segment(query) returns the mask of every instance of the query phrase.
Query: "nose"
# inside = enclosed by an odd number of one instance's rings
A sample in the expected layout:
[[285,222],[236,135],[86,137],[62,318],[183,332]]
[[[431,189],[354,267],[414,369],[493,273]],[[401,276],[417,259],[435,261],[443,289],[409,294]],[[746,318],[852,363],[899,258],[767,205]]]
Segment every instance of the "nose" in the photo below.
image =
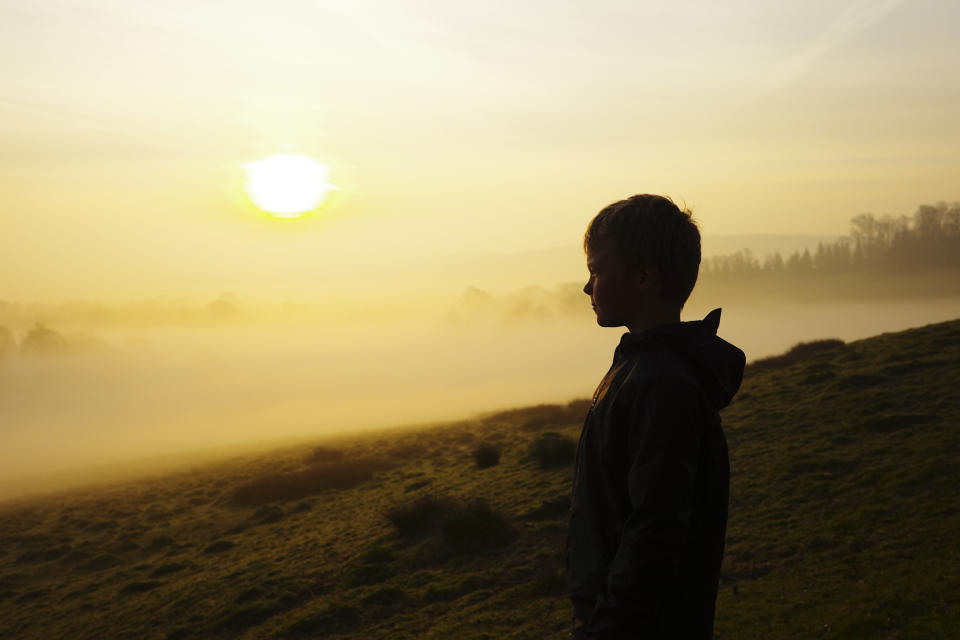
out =
[[593,286],[592,285],[592,281],[593,283],[592,276],[586,283],[583,288],[583,292],[588,295],[592,295]]

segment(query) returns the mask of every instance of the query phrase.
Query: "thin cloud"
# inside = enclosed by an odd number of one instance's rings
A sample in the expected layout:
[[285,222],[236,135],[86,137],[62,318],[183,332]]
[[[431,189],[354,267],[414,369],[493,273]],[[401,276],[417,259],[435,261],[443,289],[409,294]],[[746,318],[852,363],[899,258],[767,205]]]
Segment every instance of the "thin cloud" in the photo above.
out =
[[0,94],[0,111],[7,109],[12,109],[30,112],[53,118],[67,121],[105,132],[127,136],[132,136],[142,140],[146,140],[168,146],[173,145],[178,147],[187,148],[195,146],[188,140],[174,137],[167,135],[120,126],[103,119],[89,116],[77,109],[65,109],[6,96]]
[[838,16],[813,40],[802,49],[779,64],[772,73],[766,88],[772,90],[780,88],[807,72],[835,49],[852,40],[859,34],[885,18],[904,2],[904,0],[857,0],[844,8]]

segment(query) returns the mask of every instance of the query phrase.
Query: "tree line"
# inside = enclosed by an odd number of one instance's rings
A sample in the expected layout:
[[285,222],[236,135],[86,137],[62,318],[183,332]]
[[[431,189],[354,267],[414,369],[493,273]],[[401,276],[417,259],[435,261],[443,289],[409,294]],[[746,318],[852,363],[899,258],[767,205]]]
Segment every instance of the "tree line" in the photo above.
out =
[[761,262],[748,248],[731,254],[704,258],[701,264],[700,275],[707,278],[740,277],[753,274],[819,274],[858,271],[890,271],[944,269],[960,268],[960,201],[950,204],[939,202],[932,205],[921,205],[912,216],[886,216],[878,218],[868,212],[851,218],[851,233],[832,242],[820,242],[815,250],[795,251],[785,258],[778,252],[766,255]]
[[36,323],[34,327],[26,334],[19,345],[12,331],[5,326],[0,326],[0,360],[6,355],[18,352],[25,354],[54,354],[64,352],[67,348],[67,341],[60,333],[47,327],[41,323]]

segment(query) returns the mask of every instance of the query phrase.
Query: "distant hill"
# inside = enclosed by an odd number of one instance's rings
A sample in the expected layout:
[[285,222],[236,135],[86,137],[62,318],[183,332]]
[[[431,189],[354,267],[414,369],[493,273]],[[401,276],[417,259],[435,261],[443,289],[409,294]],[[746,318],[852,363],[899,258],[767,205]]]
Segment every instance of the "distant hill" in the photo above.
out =
[[[295,638],[392,639],[562,638],[570,617],[562,573],[572,449],[588,401],[497,412],[455,424],[336,440],[252,455],[170,476],[0,504],[0,638]],[[958,320],[844,344],[828,342],[750,367],[739,396],[723,415],[732,457],[732,498],[728,545],[718,606],[717,637],[726,639],[893,638],[952,639],[960,627],[960,553],[955,536],[960,527],[960,431],[960,324]]]

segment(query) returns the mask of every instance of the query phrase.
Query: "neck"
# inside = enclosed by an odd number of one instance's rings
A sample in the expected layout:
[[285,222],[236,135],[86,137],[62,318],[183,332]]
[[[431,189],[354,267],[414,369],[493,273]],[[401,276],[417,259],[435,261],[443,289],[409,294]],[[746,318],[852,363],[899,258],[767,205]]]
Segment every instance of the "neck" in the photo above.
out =
[[680,322],[680,310],[672,308],[660,308],[649,309],[640,317],[626,325],[628,329],[631,333],[637,333],[668,324],[674,324]]

